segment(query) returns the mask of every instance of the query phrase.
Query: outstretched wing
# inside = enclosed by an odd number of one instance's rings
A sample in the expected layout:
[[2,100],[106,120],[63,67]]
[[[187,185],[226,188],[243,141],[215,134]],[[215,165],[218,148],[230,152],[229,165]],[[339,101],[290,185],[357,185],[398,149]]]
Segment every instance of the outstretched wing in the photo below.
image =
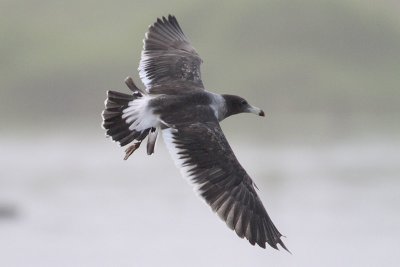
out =
[[277,243],[287,250],[281,239],[281,235],[271,220],[254,188],[253,182],[236,158],[226,139],[217,121],[179,125],[163,130],[164,139],[175,162],[184,177],[189,179],[194,184],[200,195],[229,227],[235,231],[239,237],[248,239],[253,246],[256,242],[261,247],[265,248],[266,243],[277,250]]
[[157,91],[171,89],[169,90],[192,89],[203,89],[203,84],[201,78],[200,67],[202,60],[187,39],[174,16],[169,15],[168,18],[163,17],[149,27],[144,40],[144,45],[139,66],[139,74],[145,86],[147,91],[154,93],[161,93]]

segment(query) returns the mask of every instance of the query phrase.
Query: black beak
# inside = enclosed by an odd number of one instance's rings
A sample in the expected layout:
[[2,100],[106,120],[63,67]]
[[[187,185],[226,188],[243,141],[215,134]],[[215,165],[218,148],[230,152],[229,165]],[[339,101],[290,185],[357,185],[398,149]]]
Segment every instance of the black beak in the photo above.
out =
[[265,114],[263,110],[261,110],[258,115],[264,117],[265,117]]

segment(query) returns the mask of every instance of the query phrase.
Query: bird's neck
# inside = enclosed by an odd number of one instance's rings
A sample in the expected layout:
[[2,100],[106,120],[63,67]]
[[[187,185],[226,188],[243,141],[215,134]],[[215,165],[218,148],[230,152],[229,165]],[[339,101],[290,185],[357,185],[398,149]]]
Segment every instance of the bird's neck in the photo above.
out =
[[213,110],[216,117],[219,121],[221,121],[227,117],[227,109],[226,102],[223,96],[219,94],[212,93],[208,93],[210,94],[211,101],[210,106]]

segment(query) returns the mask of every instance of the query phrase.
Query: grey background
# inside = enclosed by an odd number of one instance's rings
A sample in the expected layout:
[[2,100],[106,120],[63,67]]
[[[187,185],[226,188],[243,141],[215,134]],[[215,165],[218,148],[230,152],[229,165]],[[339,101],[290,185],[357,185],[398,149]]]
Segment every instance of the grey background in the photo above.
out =
[[[397,266],[399,261],[400,147],[400,80],[400,4],[396,1],[311,1],[77,1],[16,1],[0,0],[0,252],[1,266],[337,266]],[[100,125],[105,91],[111,89],[128,92],[122,80],[130,74],[138,82],[137,68],[145,30],[156,18],[170,13],[176,15],[184,31],[203,59],[202,74],[205,87],[213,92],[239,94],[266,111],[267,119],[246,114],[227,119],[221,125],[238,158],[260,188],[260,195],[278,229],[287,236],[284,241],[293,254],[253,247],[230,231],[195,195],[175,168],[160,139],[154,156],[148,157],[143,149],[136,152],[127,162],[123,161],[123,149],[106,139]]]

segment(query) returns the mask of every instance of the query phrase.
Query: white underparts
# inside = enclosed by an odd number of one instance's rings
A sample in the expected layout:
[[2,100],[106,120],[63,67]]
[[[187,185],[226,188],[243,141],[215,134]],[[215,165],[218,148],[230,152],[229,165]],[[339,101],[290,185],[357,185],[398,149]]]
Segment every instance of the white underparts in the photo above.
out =
[[152,127],[157,127],[159,124],[159,118],[154,114],[152,110],[149,106],[149,101],[153,98],[147,95],[143,95],[143,96],[134,100],[129,102],[128,107],[123,110],[122,118],[127,122],[125,123],[130,124],[129,129],[134,131],[140,132]]

